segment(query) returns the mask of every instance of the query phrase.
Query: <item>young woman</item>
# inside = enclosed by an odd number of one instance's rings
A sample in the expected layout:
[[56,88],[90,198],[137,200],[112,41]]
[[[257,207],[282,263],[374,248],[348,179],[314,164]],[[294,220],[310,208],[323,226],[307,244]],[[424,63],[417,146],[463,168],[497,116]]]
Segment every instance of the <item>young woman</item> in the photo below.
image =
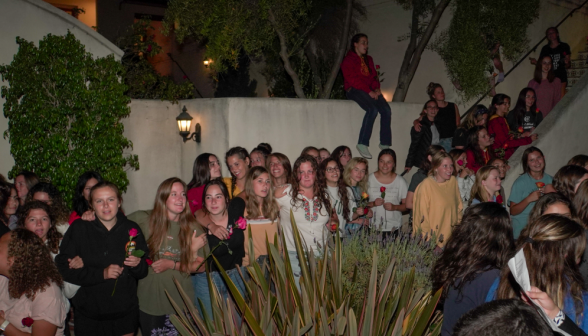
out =
[[[506,162],[502,159],[498,158],[495,158],[488,162],[488,164],[497,168],[499,172],[499,176],[502,181],[504,181],[506,174],[506,173],[509,168]],[[499,200],[497,195],[497,202],[502,204],[505,205],[506,203],[506,198],[504,187],[501,183],[501,188],[499,193],[500,197],[500,199]]]
[[524,88],[520,93],[514,109],[508,113],[507,120],[510,131],[525,136],[529,136],[542,121],[543,119],[543,115],[536,105],[536,92],[531,88]]
[[588,155],[577,155],[568,161],[567,165],[575,165],[583,167],[587,169],[588,169]]
[[193,298],[194,294],[190,274],[201,270],[196,269],[204,262],[203,253],[199,257],[198,252],[206,243],[206,235],[196,222],[187,204],[186,185],[181,179],[173,177],[163,181],[158,187],[153,208],[148,217],[144,216],[138,223],[145,237],[150,253],[149,258],[153,261],[146,277],[139,281],[137,292],[140,312],[140,325],[143,334],[149,335],[158,330],[165,330],[168,334],[175,330],[169,327],[169,315],[176,313],[167,296],[166,291],[176,303],[183,301],[177,290],[174,279],[178,280],[189,298]]
[[[584,227],[586,229],[588,229],[588,182],[584,181],[580,183],[580,184],[573,200],[573,207],[568,204],[569,208],[576,209],[577,213],[577,218]],[[588,249],[586,249],[583,256],[579,266],[580,271],[585,285],[588,285]],[[551,193],[544,196],[537,204],[545,198],[552,195],[559,195],[556,193]],[[569,203],[570,201],[562,196],[560,197]],[[574,215],[573,210],[570,212],[572,217]]]
[[468,133],[469,130],[476,126],[481,126],[485,127],[487,123],[489,110],[483,105],[477,105],[468,113],[454,133],[452,143],[452,147],[459,149],[465,149],[467,145]]
[[17,190],[20,204],[22,206],[25,202],[26,196],[31,188],[40,181],[36,174],[32,172],[28,171],[21,171],[14,179],[15,183],[14,183]]
[[30,189],[25,202],[29,202],[35,200],[43,202],[50,206],[54,219],[54,224],[58,232],[63,236],[69,227],[68,220],[68,210],[57,188],[50,183],[44,182],[40,182]]
[[331,157],[335,158],[340,163],[343,168],[345,168],[347,164],[352,157],[352,154],[350,148],[346,146],[339,146],[332,151]]
[[435,243],[439,249],[444,247],[451,234],[453,227],[461,220],[463,207],[458,187],[457,181],[453,175],[453,161],[450,155],[445,152],[439,152],[432,159],[431,168],[426,179],[417,187],[414,197],[413,230],[414,234],[427,234],[434,233],[436,237]]
[[371,56],[368,55],[368,39],[366,34],[356,34],[351,40],[351,48],[341,63],[341,68],[344,79],[344,87],[347,98],[356,102],[366,113],[364,117],[359,137],[357,148],[361,156],[368,159],[372,158],[368,149],[374,122],[379,112],[381,117],[380,132],[380,149],[390,148],[392,142],[391,125],[391,110],[380,90],[380,82]]
[[[70,227],[62,241],[60,253],[55,259],[57,266],[65,281],[81,286],[72,301],[75,308],[74,325],[74,333],[80,335],[132,335],[136,332],[139,322],[139,306],[137,294],[137,281],[147,276],[148,268],[146,260],[149,255],[149,249],[139,226],[126,218],[124,214],[119,211],[122,201],[118,188],[112,183],[104,181],[95,185],[91,190],[89,200],[96,217],[93,221],[80,220]],[[145,255],[141,258],[128,255],[126,248],[132,233],[137,234],[132,240],[136,245],[136,249],[144,251]],[[83,260],[84,266],[80,269],[71,269],[68,261],[77,256]]]
[[[239,219],[243,217],[245,209],[239,201],[229,206],[229,192],[225,184],[218,180],[211,180],[206,185],[204,191],[204,207],[196,212],[196,219],[203,229],[208,231],[207,239],[210,250],[221,266],[226,272],[243,296],[245,292],[244,282],[239,272],[245,253],[244,231],[239,228],[237,223]],[[192,277],[195,294],[195,302],[202,301],[208,316],[212,318],[212,309],[210,297],[210,291],[207,278],[207,272],[201,272]],[[217,266],[212,258],[208,258],[206,262],[212,282],[221,296],[222,301],[228,299],[231,295],[227,286],[221,275]]]
[[553,176],[553,188],[564,196],[568,198],[569,200],[573,200],[576,192],[580,183],[588,178],[588,170],[582,167],[573,165],[568,165],[559,169],[557,173]]
[[[542,47],[539,58],[541,60],[545,56],[550,55],[553,61],[552,66],[554,74],[562,83],[562,97],[564,94],[565,88],[567,84],[567,70],[571,65],[571,51],[570,46],[566,43],[561,42],[558,30],[556,27],[551,27],[546,30],[546,35],[548,42],[545,46]],[[537,59],[532,58],[530,63],[537,65]]]
[[[410,183],[408,189],[406,200],[406,205],[407,209],[413,209],[414,201],[414,193],[416,189],[421,182],[426,179],[431,168],[431,164],[432,158],[436,156],[440,152],[445,152],[444,148],[438,145],[434,145],[429,147],[427,151],[427,160],[423,160],[418,170],[413,175]],[[411,214],[411,220],[412,218],[412,212]]]
[[271,176],[273,188],[278,188],[290,183],[292,179],[292,170],[290,162],[287,156],[281,153],[274,152],[268,156],[267,164],[266,168],[269,172]]
[[188,190],[187,195],[188,202],[191,212],[194,213],[203,207],[203,192],[205,184],[209,182],[210,180],[219,178],[222,176],[220,163],[216,155],[208,153],[201,154],[195,159],[193,167],[193,175],[191,181],[187,186]]
[[341,236],[355,232],[360,224],[347,224],[359,217],[358,214],[352,211],[355,205],[354,198],[354,194],[350,187],[347,186],[343,178],[343,168],[339,162],[334,157],[329,157],[320,164],[317,176],[319,183],[328,193],[331,204],[331,208],[335,211],[339,222],[338,228]]
[[398,231],[402,225],[402,212],[406,211],[406,197],[408,190],[408,185],[404,178],[395,173],[396,167],[396,153],[391,149],[383,149],[378,156],[378,170],[369,175],[368,182],[369,187],[368,190],[369,198],[374,206],[371,210],[373,211],[375,220],[372,224],[372,228],[379,230],[386,236]]
[[553,180],[552,176],[545,173],[545,159],[541,150],[535,147],[528,147],[523,154],[522,160],[523,174],[514,181],[508,201],[514,233],[514,237],[517,239],[520,233],[527,224],[529,214],[534,204],[551,186]]
[[319,164],[326,159],[330,157],[331,154],[330,153],[326,148],[320,148],[319,151]]
[[438,111],[437,102],[434,100],[430,100],[425,103],[423,110],[424,116],[421,122],[421,130],[417,131],[414,125],[411,130],[411,142],[405,164],[405,168],[404,171],[407,172],[411,170],[413,166],[420,166],[421,162],[426,159],[426,152],[431,145],[438,145],[440,140],[439,133],[434,122]]
[[15,229],[17,226],[17,217],[16,215],[19,207],[19,203],[18,194],[16,189],[14,185],[9,183],[5,183],[0,185],[0,209],[3,209],[2,215],[0,217],[1,224],[2,224],[11,230]]
[[296,251],[290,214],[291,210],[304,245],[315,253],[319,252],[318,244],[322,244],[326,238],[327,230],[327,224],[330,218],[331,208],[327,192],[319,184],[316,178],[318,167],[316,161],[312,156],[305,155],[298,158],[294,164],[294,176],[293,183],[275,190],[275,196],[280,207],[281,230],[286,242],[286,247],[296,282],[298,286],[301,271]]
[[80,218],[84,220],[94,220],[94,213],[89,203],[89,198],[90,192],[93,186],[104,180],[99,173],[92,171],[88,171],[81,175],[78,179],[73,200],[72,209],[73,211],[70,215],[68,222],[71,225],[76,220]]
[[494,154],[490,146],[494,143],[494,139],[490,137],[487,129],[482,126],[475,126],[468,132],[468,139],[466,147],[466,167],[475,173],[476,173],[479,168],[486,165],[494,158]]
[[301,153],[301,156],[305,155],[309,155],[313,157],[317,162],[318,165],[320,161],[320,155],[319,151],[316,147],[312,146],[308,146],[304,148]]
[[441,335],[446,336],[452,335],[453,328],[460,317],[472,309],[484,303],[489,290],[494,281],[500,276],[500,271],[508,262],[514,249],[514,241],[508,213],[503,207],[493,203],[482,203],[468,207],[460,224],[456,226],[447,242],[445,249],[433,267],[433,285],[435,289],[442,288],[445,301],[443,308],[444,317],[441,331]]
[[471,205],[486,202],[494,202],[499,203],[497,197],[499,194],[501,187],[501,182],[499,170],[493,166],[485,166],[480,168],[476,174],[476,182],[472,188],[470,201],[468,205]]
[[[565,216],[549,214],[538,218],[524,229],[516,243],[516,250],[523,249],[529,274],[530,284],[545,292],[563,312],[568,317],[578,325],[584,332],[588,332],[588,314],[584,314],[588,303],[588,295],[583,289],[583,280],[578,268],[578,262],[581,258],[586,246],[586,240],[585,229],[577,222]],[[500,279],[495,281],[488,294],[487,299],[504,299],[520,297],[519,289],[512,286],[513,281],[510,269],[504,266]]]
[[471,169],[467,168],[467,156],[465,151],[460,149],[454,149],[449,153],[453,160],[454,166],[454,171],[453,175],[455,176],[457,180],[462,201],[463,204],[470,204],[470,196],[472,188],[476,180],[476,175]]
[[225,161],[231,174],[231,178],[224,178],[223,180],[227,187],[228,188],[230,200],[244,190],[245,178],[250,167],[250,157],[246,149],[239,147],[233,147],[225,154]]
[[259,166],[264,167],[266,166],[266,162],[267,158],[272,152],[272,146],[267,143],[260,143],[257,147],[252,150],[250,154],[251,162],[251,167]]
[[518,147],[530,144],[537,139],[538,135],[536,134],[522,133],[521,135],[511,139],[510,132],[507,121],[505,117],[508,113],[510,105],[510,97],[504,94],[498,94],[493,97],[490,109],[490,115],[488,123],[488,133],[495,139],[491,147],[492,147],[495,156],[508,160]]
[[556,77],[552,69],[552,63],[553,61],[550,55],[543,55],[540,59],[535,68],[534,77],[528,82],[528,87],[534,89],[537,95],[537,106],[545,118],[557,103],[561,100],[562,94],[562,83],[560,79]]
[[[349,226],[353,233],[365,226],[369,225],[369,219],[373,217],[373,213],[368,204],[367,208],[369,209],[366,214],[365,209],[367,207],[362,206],[361,202],[363,194],[368,192],[368,163],[366,159],[358,157],[351,159],[348,163],[343,172],[343,179],[346,185],[347,185],[352,189],[353,193],[354,208],[356,208],[355,213],[360,217],[348,223],[357,225]],[[380,205],[384,204],[380,201],[376,204],[372,204],[372,206],[376,205]]]
[[[245,237],[245,255],[243,259],[243,266],[249,266],[253,260],[262,265],[267,258],[269,253],[267,249],[266,238],[273,244],[274,238],[278,233],[279,215],[279,207],[274,198],[270,176],[267,170],[263,167],[251,167],[246,178],[245,190],[231,201],[231,206],[245,209],[244,213],[244,217],[247,222],[247,227],[244,231]],[[250,237],[253,244],[253,251],[250,251],[249,246]],[[251,231],[251,236],[249,236],[249,228]],[[253,252],[253,256],[249,253]]]
[[439,133],[440,139],[439,144],[444,147],[445,151],[448,152],[451,150],[453,137],[455,132],[461,121],[459,111],[457,105],[453,103],[445,101],[445,92],[440,84],[431,82],[427,87],[427,93],[430,98],[431,99],[436,101],[438,108],[438,112],[435,118],[435,124]]
[[67,301],[63,296],[60,288],[63,284],[62,278],[53,262],[49,251],[39,237],[28,230],[19,228],[0,237],[0,275],[4,275],[0,279],[0,303],[0,328],[4,335],[30,335],[34,336],[55,335],[61,336],[64,332],[64,323],[68,309]]
[[572,201],[567,198],[559,193],[555,192],[546,194],[537,201],[533,207],[529,215],[529,223],[533,222],[539,217],[543,215],[550,214],[558,214],[572,218],[576,218],[576,214],[575,207]]

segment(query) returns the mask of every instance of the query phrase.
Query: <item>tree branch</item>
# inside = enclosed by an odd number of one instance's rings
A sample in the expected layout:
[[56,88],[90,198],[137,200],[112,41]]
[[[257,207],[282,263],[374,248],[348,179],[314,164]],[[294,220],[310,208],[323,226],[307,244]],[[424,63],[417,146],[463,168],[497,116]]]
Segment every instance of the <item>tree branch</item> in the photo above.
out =
[[353,8],[353,0],[347,0],[346,16],[345,20],[345,24],[340,38],[337,55],[332,66],[329,76],[325,84],[324,88],[321,89],[322,93],[321,98],[324,99],[329,99],[334,83],[339,72],[341,63],[347,49],[347,46]]
[[311,42],[307,44],[304,50],[304,54],[306,57],[309,63],[312,73],[313,80],[315,84],[319,89],[319,97],[321,96],[323,91],[322,82],[317,64],[317,60],[316,56],[313,51],[311,46],[312,40],[311,41]]

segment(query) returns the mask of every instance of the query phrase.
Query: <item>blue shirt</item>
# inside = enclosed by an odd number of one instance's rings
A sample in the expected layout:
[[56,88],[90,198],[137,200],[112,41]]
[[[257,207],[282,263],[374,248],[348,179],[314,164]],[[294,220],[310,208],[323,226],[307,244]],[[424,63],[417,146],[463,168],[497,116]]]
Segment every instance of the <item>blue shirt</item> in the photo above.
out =
[[[512,187],[510,196],[508,200],[508,205],[511,206],[511,202],[519,203],[531,193],[539,189],[535,183],[542,182],[546,185],[552,184],[553,177],[545,173],[544,173],[542,179],[536,180],[526,173],[516,179]],[[512,216],[511,215],[514,236],[515,240],[519,237],[520,233],[527,224],[529,215],[535,203],[536,202],[530,202],[527,206],[520,214]]]

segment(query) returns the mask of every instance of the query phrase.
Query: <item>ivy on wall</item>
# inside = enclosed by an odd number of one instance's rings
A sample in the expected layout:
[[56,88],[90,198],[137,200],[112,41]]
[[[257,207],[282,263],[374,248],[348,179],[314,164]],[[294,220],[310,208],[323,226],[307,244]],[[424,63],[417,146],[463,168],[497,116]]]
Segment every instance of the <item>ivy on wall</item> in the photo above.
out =
[[132,149],[132,143],[123,134],[124,129],[121,119],[128,116],[130,98],[124,94],[126,86],[120,81],[125,69],[112,55],[95,59],[85,49],[84,45],[69,32],[64,36],[47,35],[39,43],[39,47],[17,36],[18,51],[10,65],[0,66],[1,79],[10,85],[2,87],[1,94],[5,99],[4,114],[8,121],[8,128],[3,135],[11,143],[11,153],[16,163],[8,174],[11,179],[22,170],[34,171],[40,177],[50,180],[61,192],[67,203],[71,201],[78,176],[88,170],[99,171],[106,180],[112,181],[124,192],[129,182],[124,168],[139,169],[138,156],[123,153],[127,149]]

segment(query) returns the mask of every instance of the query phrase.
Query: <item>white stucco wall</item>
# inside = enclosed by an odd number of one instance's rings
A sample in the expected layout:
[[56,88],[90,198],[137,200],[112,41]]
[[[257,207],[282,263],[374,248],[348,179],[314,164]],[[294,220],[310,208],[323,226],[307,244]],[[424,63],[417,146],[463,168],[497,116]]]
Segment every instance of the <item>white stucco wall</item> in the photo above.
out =
[[[118,60],[122,55],[122,51],[102,36],[78,20],[50,4],[40,0],[0,0],[0,47],[0,64],[9,64],[18,50],[15,37],[19,36],[38,45],[38,41],[48,34],[63,35],[70,31],[86,46],[86,50],[96,57],[103,57],[113,53]],[[14,161],[10,153],[10,143],[6,140],[0,137],[0,173],[4,175],[13,167]],[[7,120],[2,113],[0,117],[0,134],[4,132],[8,126]],[[4,105],[4,99],[0,97],[0,105]],[[7,81],[0,84],[1,85],[8,85]]]
[[[274,151],[284,153],[293,163],[304,147],[311,145],[331,150],[340,145],[348,145],[355,156],[359,156],[355,147],[364,113],[356,103],[348,101],[253,98],[225,98],[220,99],[198,99],[182,101],[177,105],[156,101],[134,100],[131,105],[131,116],[125,120],[125,134],[134,144],[133,154],[138,154],[141,167],[138,171],[128,172],[130,184],[125,197],[125,211],[130,212],[151,207],[158,185],[168,177],[177,176],[187,182],[191,179],[194,159],[200,154],[206,152],[216,154],[223,163],[223,176],[230,176],[224,162],[224,154],[232,146],[242,146],[250,151],[261,142],[270,142]],[[410,129],[413,121],[423,107],[419,104],[409,104],[391,103],[393,146],[397,153],[399,170],[403,168],[410,143]],[[192,141],[184,143],[178,133],[176,118],[184,104],[193,118],[192,132],[196,123],[200,123],[202,128],[202,141],[198,144]],[[370,160],[370,173],[375,170],[379,139],[379,117],[375,122],[370,149],[374,159]],[[411,175],[406,175],[408,181]]]

